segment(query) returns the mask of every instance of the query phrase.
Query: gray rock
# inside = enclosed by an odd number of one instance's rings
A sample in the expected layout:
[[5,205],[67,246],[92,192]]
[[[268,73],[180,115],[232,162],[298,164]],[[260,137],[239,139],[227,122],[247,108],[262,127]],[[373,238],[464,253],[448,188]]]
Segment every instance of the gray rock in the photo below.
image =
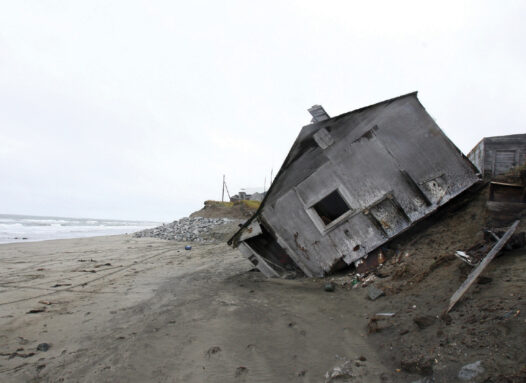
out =
[[190,218],[186,217],[179,220],[173,221],[172,223],[164,224],[158,227],[144,230],[134,234],[134,237],[138,238],[145,237],[151,237],[169,240],[196,242],[204,243],[213,241],[214,239],[210,238],[210,234],[221,225],[229,224],[231,220],[223,218],[206,218],[198,217]]
[[435,383],[435,379],[431,376],[427,376],[415,381],[411,382],[413,383]]
[[432,316],[428,315],[423,315],[425,316],[420,316],[413,319],[414,323],[420,328],[418,329],[424,329],[430,326],[435,322],[436,318]]
[[462,380],[468,381],[481,374],[485,371],[480,360],[462,367],[458,374],[458,378]]
[[42,343],[37,346],[37,350],[40,351],[45,352],[49,350],[50,346],[48,343]]
[[371,300],[375,300],[379,297],[385,294],[384,293],[384,292],[373,285],[369,285],[368,288],[368,295]]

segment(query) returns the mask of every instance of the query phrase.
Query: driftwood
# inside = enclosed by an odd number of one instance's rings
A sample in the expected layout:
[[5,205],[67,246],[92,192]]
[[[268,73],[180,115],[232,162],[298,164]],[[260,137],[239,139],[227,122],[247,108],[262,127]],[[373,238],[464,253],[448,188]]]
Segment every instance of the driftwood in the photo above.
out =
[[443,315],[447,314],[462,297],[469,288],[486,267],[490,263],[500,250],[504,247],[515,231],[519,223],[519,220],[516,220],[513,224],[500,239],[486,256],[473,271],[469,274],[467,278],[459,288],[453,295],[450,299],[449,305],[443,314]]

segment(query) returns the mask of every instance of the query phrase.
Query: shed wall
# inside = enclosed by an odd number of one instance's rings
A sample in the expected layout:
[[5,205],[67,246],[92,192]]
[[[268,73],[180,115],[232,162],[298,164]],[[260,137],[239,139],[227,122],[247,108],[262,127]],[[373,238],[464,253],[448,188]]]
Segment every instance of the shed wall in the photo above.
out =
[[483,174],[486,179],[505,173],[515,166],[524,165],[526,162],[526,134],[521,134],[519,135],[514,135],[484,138],[483,155]]

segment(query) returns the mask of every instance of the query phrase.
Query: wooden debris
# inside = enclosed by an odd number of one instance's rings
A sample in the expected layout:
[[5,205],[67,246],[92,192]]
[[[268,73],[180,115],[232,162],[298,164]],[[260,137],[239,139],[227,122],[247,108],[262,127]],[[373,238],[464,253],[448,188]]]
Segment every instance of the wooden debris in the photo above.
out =
[[469,288],[476,280],[477,278],[498,253],[505,245],[517,228],[520,220],[516,220],[513,224],[491,250],[486,256],[473,271],[469,274],[467,278],[460,287],[453,295],[450,299],[449,305],[445,311],[444,310],[443,316],[449,312],[453,307],[462,297]]
[[26,314],[32,314],[44,312],[46,311],[46,307],[42,307],[40,308],[32,309],[27,312]]
[[455,254],[457,258],[458,258],[470,266],[474,267],[476,264],[471,258],[470,256],[463,251],[456,251]]
[[71,286],[71,284],[69,283],[58,283],[50,287],[54,288],[66,286]]

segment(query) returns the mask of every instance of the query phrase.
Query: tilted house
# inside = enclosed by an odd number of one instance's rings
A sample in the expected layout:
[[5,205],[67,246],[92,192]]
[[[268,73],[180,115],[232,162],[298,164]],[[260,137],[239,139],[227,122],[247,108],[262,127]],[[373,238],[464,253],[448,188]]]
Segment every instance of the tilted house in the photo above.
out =
[[309,276],[321,276],[357,261],[470,187],[477,182],[476,169],[444,134],[420,103],[415,92],[334,117],[318,117],[313,113],[315,122],[303,127],[259,209],[230,240],[229,244],[240,249],[255,266],[269,277],[286,275],[291,271],[300,271]]
[[483,138],[471,151],[467,156],[479,170],[485,179],[489,179],[509,172],[512,168],[526,164],[526,134],[516,134],[512,135],[489,137]]

